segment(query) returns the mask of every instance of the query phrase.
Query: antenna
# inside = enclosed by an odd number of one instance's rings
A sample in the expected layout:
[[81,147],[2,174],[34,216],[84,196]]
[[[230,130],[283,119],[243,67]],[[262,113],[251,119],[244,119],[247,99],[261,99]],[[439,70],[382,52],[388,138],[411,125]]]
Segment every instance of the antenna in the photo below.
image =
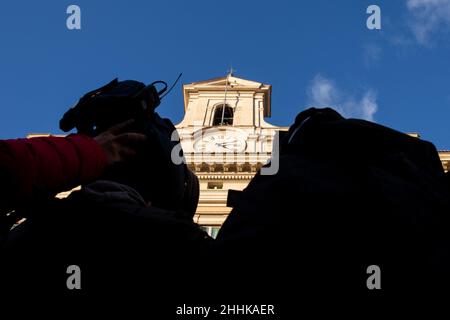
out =
[[235,71],[231,65],[227,75],[226,78],[226,82],[225,91],[224,100],[223,104],[222,109],[221,123],[219,124],[223,125],[224,123],[224,116],[226,105],[227,99],[227,95],[229,79],[230,76],[233,76],[233,72]]
[[[180,73],[175,81],[165,94],[164,94],[159,98],[162,99],[167,95],[167,94],[171,92],[171,91],[175,86],[181,77],[182,75],[182,73]],[[164,90],[164,91],[158,93],[161,94],[167,89],[167,84],[166,87]]]
[[237,70],[233,68],[232,64],[230,62],[230,69],[228,70],[228,74],[231,76],[233,76],[235,71],[237,71]]

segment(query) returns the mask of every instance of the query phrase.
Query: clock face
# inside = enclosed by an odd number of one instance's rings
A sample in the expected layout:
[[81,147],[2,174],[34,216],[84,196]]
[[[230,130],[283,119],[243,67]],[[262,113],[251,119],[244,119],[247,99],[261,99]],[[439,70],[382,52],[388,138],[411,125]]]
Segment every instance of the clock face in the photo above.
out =
[[194,150],[197,152],[205,152],[209,153],[216,152],[241,152],[245,151],[246,147],[246,143],[245,139],[238,134],[232,131],[219,131],[214,133],[207,133],[194,142]]

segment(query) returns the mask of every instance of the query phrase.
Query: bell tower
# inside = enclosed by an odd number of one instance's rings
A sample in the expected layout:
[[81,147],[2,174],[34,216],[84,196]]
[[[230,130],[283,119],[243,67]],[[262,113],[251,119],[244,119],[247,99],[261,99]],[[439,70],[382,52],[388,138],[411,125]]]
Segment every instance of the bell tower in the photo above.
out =
[[224,103],[233,110],[233,126],[240,127],[268,127],[272,126],[264,121],[264,117],[270,117],[271,113],[271,85],[264,84],[235,77],[229,74],[229,76],[184,85],[183,88],[185,112],[185,117],[179,126],[189,126],[198,123],[204,126],[212,126],[215,114]]
[[231,209],[226,206],[227,194],[229,189],[240,190],[244,189],[260,167],[270,159],[274,135],[279,130],[287,130],[287,127],[280,127],[269,124],[264,119],[271,116],[271,85],[265,84],[236,77],[231,72],[227,76],[183,85],[184,104],[185,114],[184,119],[176,126],[188,165],[200,179],[200,197],[199,204],[195,218],[198,223],[208,229],[213,235],[218,229],[226,218]]

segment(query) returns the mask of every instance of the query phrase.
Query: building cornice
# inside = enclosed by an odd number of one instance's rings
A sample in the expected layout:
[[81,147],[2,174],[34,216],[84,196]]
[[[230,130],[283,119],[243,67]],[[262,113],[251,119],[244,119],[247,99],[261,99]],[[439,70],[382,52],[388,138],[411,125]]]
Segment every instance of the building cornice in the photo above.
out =
[[257,172],[253,173],[247,173],[241,174],[237,173],[227,174],[222,173],[218,174],[204,173],[206,174],[200,173],[196,173],[197,177],[201,180],[251,180]]

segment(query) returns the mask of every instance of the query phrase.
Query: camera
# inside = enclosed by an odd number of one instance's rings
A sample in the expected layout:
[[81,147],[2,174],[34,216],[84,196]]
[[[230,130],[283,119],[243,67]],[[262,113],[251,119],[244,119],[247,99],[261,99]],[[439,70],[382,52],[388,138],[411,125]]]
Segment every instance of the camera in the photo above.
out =
[[166,209],[183,210],[192,216],[195,212],[197,206],[199,190],[197,177],[191,172],[184,162],[176,164],[171,160],[171,152],[180,141],[172,141],[171,137],[176,130],[172,122],[168,119],[161,118],[155,111],[165,94],[169,93],[182,74],[167,92],[167,83],[163,81],[155,81],[149,85],[133,80],[120,81],[116,78],[107,84],[84,95],[75,106],[67,111],[60,121],[60,129],[66,132],[76,128],[78,134],[83,134],[93,137],[107,130],[112,126],[130,119],[134,120],[128,132],[144,133],[147,137],[146,150],[142,150],[143,157],[138,156],[128,164],[121,163],[109,168],[105,178],[113,177],[117,181],[135,187],[140,193],[144,193],[153,205]]

